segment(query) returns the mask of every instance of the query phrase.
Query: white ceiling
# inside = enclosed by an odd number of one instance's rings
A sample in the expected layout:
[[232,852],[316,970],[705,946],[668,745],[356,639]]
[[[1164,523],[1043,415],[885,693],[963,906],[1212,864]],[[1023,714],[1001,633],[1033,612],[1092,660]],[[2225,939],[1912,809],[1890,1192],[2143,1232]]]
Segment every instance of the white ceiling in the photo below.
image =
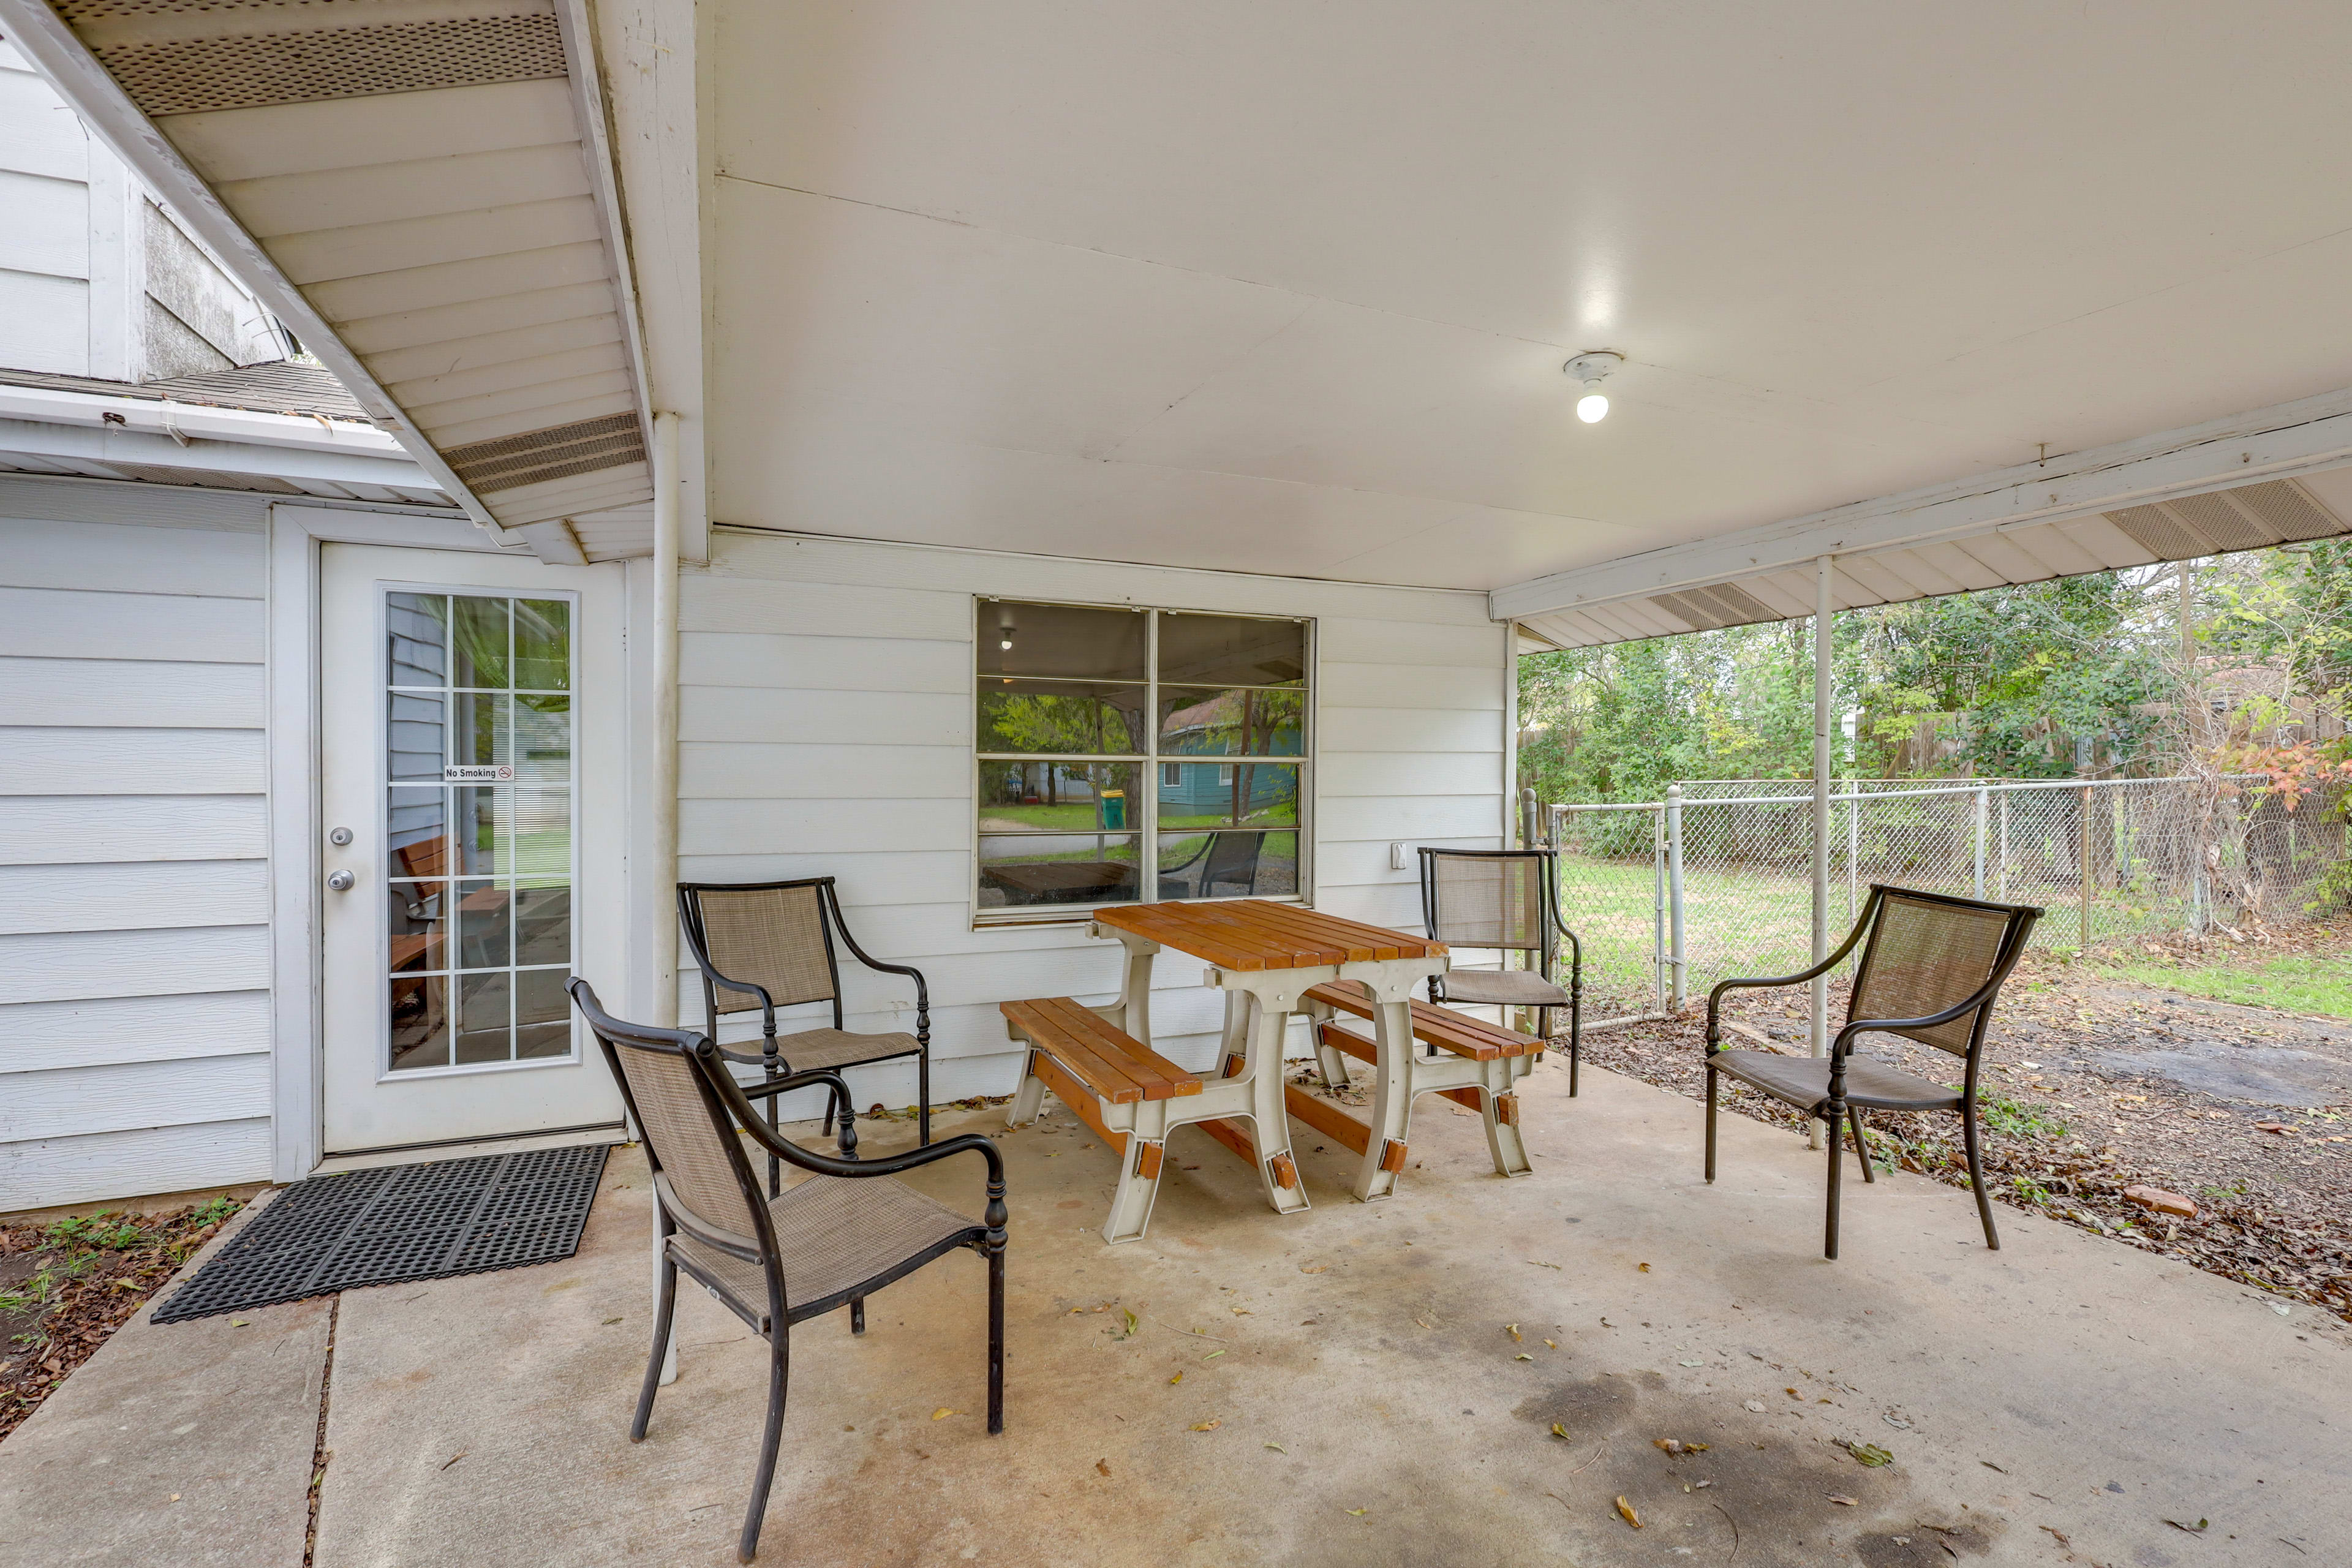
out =
[[[1987,471],[2352,385],[2352,98],[2339,87],[2352,8],[2292,4],[1642,5],[1600,0],[1109,5],[1097,0],[897,0],[840,7],[724,0],[709,23],[708,437],[714,521],[1195,566],[1485,588]],[[1579,426],[1561,360],[1597,346],[1625,352],[1608,422]]]

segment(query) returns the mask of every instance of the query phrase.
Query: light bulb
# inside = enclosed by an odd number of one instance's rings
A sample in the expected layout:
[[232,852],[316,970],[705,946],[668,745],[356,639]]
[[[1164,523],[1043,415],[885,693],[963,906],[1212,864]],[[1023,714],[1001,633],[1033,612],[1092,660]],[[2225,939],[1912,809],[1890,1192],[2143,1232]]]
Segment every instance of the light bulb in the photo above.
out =
[[1582,422],[1590,424],[1600,422],[1606,417],[1611,403],[1605,395],[1596,390],[1588,393],[1576,403],[1576,414]]
[[1010,651],[1013,645],[1010,637],[1001,639],[1000,645],[1001,650]]

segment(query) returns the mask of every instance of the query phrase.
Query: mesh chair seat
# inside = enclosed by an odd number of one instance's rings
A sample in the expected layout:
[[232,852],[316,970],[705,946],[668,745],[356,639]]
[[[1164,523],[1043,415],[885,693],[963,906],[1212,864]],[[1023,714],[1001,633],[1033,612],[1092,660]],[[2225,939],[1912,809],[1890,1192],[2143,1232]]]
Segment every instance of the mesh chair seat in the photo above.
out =
[[[919,1053],[923,1047],[914,1036],[903,1033],[862,1034],[821,1027],[778,1037],[778,1054],[787,1071],[793,1073],[834,1069]],[[763,1042],[755,1039],[729,1046],[729,1054],[738,1059],[755,1059]]]
[[[1811,1114],[1827,1103],[1831,1063],[1829,1058],[1798,1058],[1763,1050],[1728,1050],[1715,1055],[1709,1062],[1719,1070]],[[1962,1107],[1961,1093],[1869,1058],[1854,1055],[1848,1057],[1844,1082],[1846,1102],[1870,1109],[1901,1110],[1953,1110]]]
[[[787,1312],[795,1316],[813,1304],[840,1299],[881,1274],[903,1270],[909,1261],[969,1239],[977,1223],[891,1177],[847,1178],[812,1174],[768,1203],[787,1298]],[[709,1275],[762,1333],[769,1330],[767,1283],[761,1264],[721,1253],[682,1231],[672,1236],[671,1244],[683,1258]]]
[[1570,993],[1535,971],[1523,969],[1452,970],[1442,978],[1443,1000],[1448,1004],[1515,1006],[1565,1006],[1570,1004]]

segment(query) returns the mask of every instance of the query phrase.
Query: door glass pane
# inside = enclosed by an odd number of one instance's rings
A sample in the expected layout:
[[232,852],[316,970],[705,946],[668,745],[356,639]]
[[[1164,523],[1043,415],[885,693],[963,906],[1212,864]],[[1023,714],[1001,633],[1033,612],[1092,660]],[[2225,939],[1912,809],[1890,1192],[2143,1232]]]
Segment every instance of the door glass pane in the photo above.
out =
[[386,937],[389,1069],[398,1072],[571,1058],[574,1039],[563,986],[572,973],[574,799],[572,787],[571,604],[491,595],[389,593],[386,597],[383,919]]

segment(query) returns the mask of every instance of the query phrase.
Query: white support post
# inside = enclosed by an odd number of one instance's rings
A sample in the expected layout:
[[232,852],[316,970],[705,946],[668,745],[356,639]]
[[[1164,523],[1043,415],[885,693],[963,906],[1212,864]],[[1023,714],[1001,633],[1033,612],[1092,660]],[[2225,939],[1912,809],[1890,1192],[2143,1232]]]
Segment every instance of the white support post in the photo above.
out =
[[1687,987],[1682,816],[1682,786],[1677,783],[1668,785],[1664,810],[1665,819],[1668,920],[1672,1010],[1679,1012],[1687,1003]]
[[[1832,678],[1832,557],[1824,554],[1817,559],[1816,607],[1814,620],[1814,725],[1812,771],[1812,834],[1811,963],[1819,964],[1828,954],[1830,791]],[[1816,1058],[1826,1054],[1828,1043],[1828,980],[1824,974],[1811,982],[1811,1052]],[[1810,1141],[1819,1147],[1818,1121],[1811,1123]]]
[[[654,545],[654,621],[652,645],[654,721],[652,772],[653,862],[649,890],[657,906],[653,912],[650,986],[652,1022],[667,1026],[677,1023],[678,920],[675,906],[677,859],[678,600],[679,518],[677,414],[656,412],[654,421],[653,481]],[[677,1329],[674,1321],[658,1382],[666,1386],[677,1379]],[[656,1200],[653,1243],[656,1290],[663,1247]]]
[[1653,945],[1654,949],[1654,1007],[1661,1016],[1665,1016],[1667,990],[1667,952],[1665,939],[1666,904],[1665,837],[1663,808],[1653,806],[1654,872]]

